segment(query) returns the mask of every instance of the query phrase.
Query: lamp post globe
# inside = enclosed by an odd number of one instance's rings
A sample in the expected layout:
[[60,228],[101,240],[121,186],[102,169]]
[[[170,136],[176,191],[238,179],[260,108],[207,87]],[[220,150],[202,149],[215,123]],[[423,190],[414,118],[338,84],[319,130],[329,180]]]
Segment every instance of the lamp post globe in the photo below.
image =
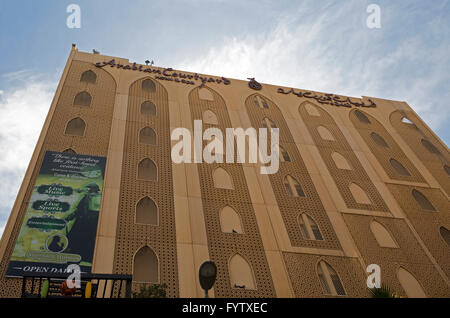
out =
[[217,274],[217,268],[214,262],[210,261],[206,261],[200,266],[199,273],[199,278],[200,284],[202,288],[205,292],[205,298],[208,298],[208,290],[212,288],[215,282]]

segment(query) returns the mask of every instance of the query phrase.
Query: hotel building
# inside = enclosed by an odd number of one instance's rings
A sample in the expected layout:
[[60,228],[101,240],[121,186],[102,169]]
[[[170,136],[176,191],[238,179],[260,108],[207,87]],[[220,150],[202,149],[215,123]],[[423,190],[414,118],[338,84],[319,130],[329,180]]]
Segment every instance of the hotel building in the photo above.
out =
[[[216,282],[209,297],[370,297],[366,282],[368,265],[377,264],[381,270],[381,282],[403,297],[450,297],[450,150],[406,102],[369,97],[357,98],[227,78],[193,73],[131,62],[126,59],[82,52],[73,46],[0,243],[0,297],[20,297],[21,279],[6,274],[46,151],[106,157],[106,165],[92,263],[92,273],[133,274],[133,289],[149,283],[167,284],[167,297],[204,297],[198,278],[199,265],[208,260],[215,262],[218,270]],[[277,174],[261,174],[261,163],[174,163],[171,158],[171,149],[178,141],[171,141],[171,131],[184,126],[193,133],[194,120],[203,120],[203,130],[214,126],[225,133],[226,128],[279,128],[280,164]]]

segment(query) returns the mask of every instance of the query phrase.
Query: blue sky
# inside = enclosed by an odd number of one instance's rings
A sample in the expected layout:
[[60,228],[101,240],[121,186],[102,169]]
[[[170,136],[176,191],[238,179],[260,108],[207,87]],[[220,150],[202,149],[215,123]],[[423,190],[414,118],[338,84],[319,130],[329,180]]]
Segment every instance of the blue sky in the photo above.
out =
[[[416,1],[411,0],[383,1],[345,0],[336,1],[314,0],[297,1],[291,0],[226,0],[122,1],[0,0],[0,179],[0,233],[4,227],[53,96],[72,44],[76,43],[80,50],[90,51],[94,48],[104,54],[123,57],[142,63],[147,59],[154,60],[156,65],[241,79],[254,77],[261,82],[353,96],[369,96],[407,101],[441,138],[447,145],[450,140],[450,4],[450,0]],[[81,29],[70,29],[66,26],[67,6],[73,2],[81,7]],[[381,29],[369,29],[366,24],[367,15],[366,8],[373,2],[381,7]]]

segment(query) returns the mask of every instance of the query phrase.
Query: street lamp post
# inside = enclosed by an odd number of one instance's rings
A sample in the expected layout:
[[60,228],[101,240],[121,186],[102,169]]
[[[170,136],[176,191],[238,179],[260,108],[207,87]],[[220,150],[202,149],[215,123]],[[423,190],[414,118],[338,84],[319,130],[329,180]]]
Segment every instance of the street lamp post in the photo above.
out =
[[209,288],[210,290],[213,286],[215,282],[217,274],[217,268],[214,262],[210,261],[206,261],[200,266],[199,273],[199,278],[200,284],[205,293],[205,298],[209,298],[208,294]]

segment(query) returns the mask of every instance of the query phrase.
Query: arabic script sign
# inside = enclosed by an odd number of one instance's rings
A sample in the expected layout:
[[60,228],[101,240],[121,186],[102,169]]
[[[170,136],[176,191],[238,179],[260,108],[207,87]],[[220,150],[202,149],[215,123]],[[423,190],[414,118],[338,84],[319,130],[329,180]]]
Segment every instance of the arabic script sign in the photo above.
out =
[[351,99],[350,97],[342,97],[337,95],[331,94],[323,94],[323,95],[308,91],[306,92],[295,92],[295,90],[291,88],[289,91],[286,91],[282,88],[278,88],[277,91],[278,93],[287,95],[292,94],[296,95],[299,97],[310,98],[315,99],[319,103],[323,104],[327,104],[335,106],[350,107],[354,106],[359,107],[376,107],[376,104],[370,99],[368,99],[369,104],[367,104],[359,98],[359,102]]

